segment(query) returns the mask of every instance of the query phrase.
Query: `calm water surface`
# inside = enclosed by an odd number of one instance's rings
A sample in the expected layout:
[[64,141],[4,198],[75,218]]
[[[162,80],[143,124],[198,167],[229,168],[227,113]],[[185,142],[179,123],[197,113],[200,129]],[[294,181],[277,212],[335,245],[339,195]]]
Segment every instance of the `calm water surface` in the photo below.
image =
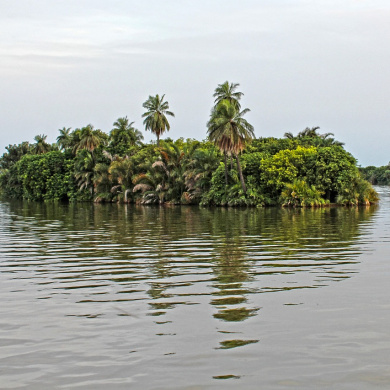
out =
[[336,208],[317,210],[245,209],[201,209],[197,207],[150,207],[87,204],[63,205],[0,202],[0,389],[7,389],[382,389],[390,389],[390,188],[379,188],[381,201],[378,207],[354,209]]

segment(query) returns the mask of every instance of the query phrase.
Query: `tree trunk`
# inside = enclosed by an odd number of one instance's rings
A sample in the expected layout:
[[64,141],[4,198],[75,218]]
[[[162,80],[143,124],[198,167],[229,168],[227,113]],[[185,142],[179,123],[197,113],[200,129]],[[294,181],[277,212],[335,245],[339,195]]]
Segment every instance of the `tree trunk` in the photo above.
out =
[[238,155],[236,153],[235,158],[236,156],[237,167],[239,174],[240,179],[242,187],[244,193],[246,193],[246,187],[242,171]]
[[160,139],[158,132],[157,134],[157,147],[159,147],[159,137]]
[[126,189],[124,195],[124,202],[127,203],[128,203],[128,195],[126,194],[131,193],[131,190],[130,189]]
[[226,152],[224,152],[224,156],[225,172],[225,184],[227,187],[228,183],[228,179],[227,164],[227,157]]

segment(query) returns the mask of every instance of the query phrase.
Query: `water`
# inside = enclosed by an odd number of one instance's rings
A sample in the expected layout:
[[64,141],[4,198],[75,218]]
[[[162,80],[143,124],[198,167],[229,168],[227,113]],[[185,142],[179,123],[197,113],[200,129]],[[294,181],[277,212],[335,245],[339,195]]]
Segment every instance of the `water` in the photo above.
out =
[[196,207],[148,207],[119,205],[0,203],[0,389],[355,389],[390,389],[390,301],[389,297],[390,201],[389,188],[379,188],[381,203],[377,208],[334,208],[318,210],[250,209],[200,209]]

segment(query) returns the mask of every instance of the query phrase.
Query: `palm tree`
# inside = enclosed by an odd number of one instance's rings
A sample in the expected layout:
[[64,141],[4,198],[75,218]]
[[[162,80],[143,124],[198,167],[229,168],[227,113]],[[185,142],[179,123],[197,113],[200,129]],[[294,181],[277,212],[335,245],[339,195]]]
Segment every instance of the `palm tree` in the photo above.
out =
[[93,199],[94,197],[94,184],[93,180],[95,163],[91,152],[86,149],[81,149],[81,152],[77,154],[75,161],[75,178],[80,191],[86,189],[90,191]]
[[128,195],[131,191],[132,183],[132,177],[134,173],[134,165],[132,160],[128,156],[124,157],[119,157],[117,156],[111,163],[108,171],[114,181],[115,181],[119,184],[113,187],[112,187],[111,191],[114,192],[121,190],[124,195],[124,202],[128,202]]
[[34,140],[37,142],[33,145],[32,149],[32,153],[35,154],[39,154],[48,153],[46,152],[50,151],[50,145],[46,142],[47,136],[48,135],[43,135],[38,135],[34,137]]
[[185,195],[186,189],[185,173],[193,161],[194,155],[199,146],[199,142],[189,142],[182,146],[178,141],[170,144],[167,143],[160,149],[161,161],[157,161],[155,165],[160,163],[166,166],[168,173],[168,178],[169,190],[167,195],[173,200],[178,202],[182,200],[183,194],[186,199],[186,203],[190,199]]
[[133,181],[134,185],[133,190],[134,193],[138,192],[142,192],[141,204],[149,204],[164,203],[167,191],[168,191],[167,178],[167,173],[163,170],[156,169],[156,164],[151,162],[152,161],[148,161],[141,165],[146,172],[147,173],[141,173],[136,176]]
[[239,85],[238,83],[230,83],[227,81],[222,84],[219,84],[215,90],[213,97],[215,97],[215,101],[214,102],[216,107],[221,101],[226,100],[227,100],[231,103],[234,104],[237,110],[240,110],[240,106],[241,107],[239,102],[241,98],[244,94],[241,92],[236,91]]
[[297,137],[301,138],[304,137],[309,137],[313,138],[318,137],[320,136],[317,131],[318,130],[321,128],[317,126],[312,128],[306,127],[305,129],[298,133]]
[[220,160],[219,152],[213,147],[209,147],[208,149],[197,149],[188,163],[184,173],[185,181],[185,185],[187,189],[187,192],[191,201],[201,198],[201,195],[209,189],[211,185],[211,179],[213,174],[218,167]]
[[165,94],[160,98],[158,94],[155,96],[151,96],[143,103],[143,107],[147,110],[142,116],[144,120],[145,129],[150,131],[156,135],[157,139],[157,146],[159,146],[160,135],[166,131],[170,131],[170,126],[166,116],[167,115],[174,117],[175,116],[173,112],[169,111],[169,106],[168,102],[164,100]]
[[129,122],[127,116],[117,119],[113,124],[114,127],[111,131],[109,137],[110,142],[109,147],[112,151],[113,154],[124,155],[131,146],[141,145],[144,138],[141,132],[133,127],[134,122]]
[[162,203],[166,202],[181,203],[188,203],[193,201],[191,194],[188,193],[189,188],[186,183],[186,174],[187,170],[192,168],[195,159],[194,155],[199,146],[199,141],[188,142],[183,145],[181,140],[174,142],[161,141],[162,144],[158,150],[161,155],[156,159],[151,159],[143,164],[141,168],[144,173],[135,176],[134,181],[135,186],[133,192],[142,191],[142,203]]
[[[343,146],[343,143],[334,139],[334,134],[330,132],[322,134],[319,134],[318,130],[321,128],[317,126],[311,128],[307,127],[301,131],[297,134],[296,138],[301,139],[305,139],[310,140],[310,143],[316,146],[327,146],[336,145]],[[285,137],[291,139],[295,138],[291,132],[289,132],[284,134]]]
[[76,152],[81,149],[85,149],[91,152],[91,153],[103,143],[104,143],[104,139],[101,134],[102,132],[98,130],[94,130],[93,126],[90,124],[80,129],[79,140],[75,146],[75,150]]
[[78,146],[80,142],[81,130],[80,128],[76,128],[75,130],[70,133],[70,143],[69,147],[70,147],[75,156],[78,150]]
[[246,192],[246,188],[238,156],[249,142],[254,138],[254,127],[242,117],[251,110],[247,109],[239,111],[234,103],[232,103],[228,100],[222,100],[215,108],[207,125],[209,138],[225,155],[225,176],[226,174],[226,154],[231,154],[236,158],[237,166],[243,191]]
[[112,183],[111,176],[109,172],[109,164],[102,162],[95,164],[93,171],[93,185],[95,189],[96,195],[94,202],[111,201],[113,196],[111,191]]
[[284,132],[284,137],[290,139],[294,139],[294,134],[293,136],[292,132],[286,132],[285,134]]
[[60,129],[59,130],[60,134],[57,138],[57,143],[60,149],[63,150],[64,150],[70,147],[71,143],[71,133],[70,135],[71,128],[62,127],[64,128]]

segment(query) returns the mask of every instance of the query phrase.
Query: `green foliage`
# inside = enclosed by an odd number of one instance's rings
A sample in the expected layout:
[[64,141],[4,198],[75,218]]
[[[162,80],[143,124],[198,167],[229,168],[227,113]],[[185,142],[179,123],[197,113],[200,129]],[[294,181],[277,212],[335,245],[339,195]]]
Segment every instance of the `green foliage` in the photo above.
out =
[[298,141],[290,139],[279,139],[272,137],[265,138],[259,137],[261,138],[254,139],[247,147],[244,153],[252,154],[257,152],[261,153],[265,156],[271,156],[277,153],[282,150],[290,149],[291,150],[295,149],[299,145]]
[[298,178],[302,178],[306,175],[308,171],[313,170],[314,157],[317,153],[317,149],[311,146],[307,148],[299,146],[293,150],[288,149],[279,151],[274,155],[268,158],[262,159],[260,164],[261,178],[264,182],[266,186],[270,189],[271,193],[279,195],[286,183],[291,183]]
[[377,167],[373,166],[369,166],[364,168],[359,169],[361,173],[363,178],[368,181],[372,184],[377,185],[390,185],[390,163],[385,166]]
[[70,161],[66,160],[61,152],[54,151],[39,155],[26,155],[21,158],[16,165],[18,179],[21,185],[23,198],[30,200],[67,200],[72,199],[75,193],[74,183],[72,170],[73,165]]
[[141,132],[133,127],[134,122],[129,122],[128,117],[119,118],[115,121],[113,125],[114,127],[111,131],[109,137],[109,143],[106,149],[109,153],[113,156],[117,155],[121,157],[131,154],[131,148],[135,146],[140,146],[143,139],[144,138]]
[[308,182],[316,186],[320,191],[324,193],[326,198],[332,202],[334,202],[338,194],[344,189],[348,187],[349,183],[357,177],[358,171],[355,158],[351,154],[347,152],[339,145],[333,145],[335,146],[318,148],[314,160],[313,169],[307,172],[307,178]]
[[34,154],[41,154],[49,152],[51,150],[51,146],[46,142],[47,136],[45,135],[38,135],[33,139],[36,141],[35,144],[32,145],[31,152]]
[[237,108],[239,111],[241,107],[239,102],[244,93],[235,90],[239,87],[239,83],[230,83],[227,81],[218,85],[212,97],[216,97],[214,102],[216,106],[224,100],[226,100]]
[[66,149],[70,148],[72,141],[71,132],[71,128],[62,127],[64,128],[60,129],[59,130],[60,135],[57,138],[57,144],[59,148],[59,149],[64,150],[68,150]]
[[[237,85],[224,83],[215,96],[223,110],[215,109],[210,119],[209,132],[214,132],[213,142],[179,138],[175,141],[167,137],[158,147],[154,143],[143,144],[140,136],[126,117],[117,119],[109,136],[100,130],[94,130],[91,125],[72,131],[68,128],[61,129],[56,146],[45,144],[45,136],[37,136],[34,145],[24,142],[18,145],[9,145],[0,160],[0,191],[4,197],[34,200],[53,200],[115,202],[137,202],[145,204],[198,204],[212,206],[265,206],[278,204],[299,207],[322,206],[336,202],[342,205],[370,204],[378,201],[378,196],[367,179],[376,184],[386,184],[390,179],[390,167],[370,167],[358,169],[356,159],[328,134],[318,134],[318,128],[308,128],[294,136],[289,132],[284,139],[268,138],[255,139],[249,144],[252,134],[252,127],[240,129],[238,125],[243,123],[237,108],[242,94],[235,91]],[[224,114],[235,114],[220,129],[216,126]],[[231,94],[231,100],[221,97]]]
[[344,182],[337,196],[337,203],[342,205],[349,206],[356,206],[360,204],[367,204],[376,203],[379,199],[378,195],[372,187],[370,183],[363,179],[360,173],[357,171],[356,175],[347,182]]
[[209,190],[204,192],[201,198],[200,205],[205,206],[262,206],[272,204],[272,200],[266,197],[260,190],[252,176],[248,176],[247,191],[243,191],[239,178],[239,174],[235,168],[228,169],[228,185],[225,184],[225,165],[222,161],[213,174],[211,180],[211,186]]
[[281,194],[281,202],[283,206],[303,207],[312,206],[322,206],[327,203],[321,196],[322,192],[316,189],[314,185],[309,185],[303,180],[294,180],[293,183],[286,183],[284,189]]
[[74,160],[74,177],[77,185],[79,189],[79,194],[80,200],[94,200],[94,186],[93,179],[95,162],[92,153],[85,149],[80,149],[77,153]]
[[31,151],[31,146],[28,142],[24,142],[18,145],[9,145],[6,147],[6,151],[0,159],[0,191],[2,194],[4,196],[11,199],[18,199],[22,198],[23,194],[22,184],[21,183],[18,176],[18,173],[16,164],[20,159]]
[[216,145],[224,155],[225,161],[225,184],[228,185],[226,159],[227,155],[235,157],[238,171],[242,188],[244,193],[247,191],[246,186],[239,158],[239,155],[254,138],[254,128],[243,116],[251,110],[247,108],[241,111],[241,106],[239,101],[243,93],[235,91],[239,84],[226,82],[217,86],[214,95],[215,99],[215,104],[211,111],[210,118],[207,124],[208,130],[208,139]]
[[87,150],[93,154],[94,150],[106,145],[108,141],[108,135],[102,131],[98,129],[94,131],[94,127],[90,123],[88,125],[80,129],[76,129],[73,135],[74,152],[81,150]]
[[210,143],[201,145],[193,152],[193,158],[189,162],[186,170],[184,174],[186,190],[184,198],[186,203],[199,203],[203,194],[209,190],[211,185],[211,179],[220,162],[220,155],[214,146]]
[[8,169],[2,169],[0,175],[0,193],[5,197],[11,199],[21,199],[23,196],[23,191],[22,184],[19,178],[18,173],[17,166],[13,165]]
[[157,145],[159,145],[160,136],[166,131],[170,131],[170,125],[168,121],[166,115],[174,117],[174,113],[169,110],[169,103],[164,100],[165,95],[159,96],[158,94],[155,96],[151,96],[143,103],[143,107],[147,110],[142,116],[144,120],[145,129],[150,131],[156,135],[157,139]]
[[[138,185],[133,190],[143,192],[143,201],[150,203],[152,198],[155,203],[159,203],[168,202],[177,204],[182,203],[191,203],[191,197],[189,193],[185,194],[186,190],[186,177],[185,173],[189,170],[193,162],[195,152],[200,143],[194,140],[188,140],[184,143],[181,138],[175,142],[166,142],[162,141],[159,150],[160,156],[152,163],[149,161],[145,166],[147,174],[138,176],[134,183]],[[154,195],[152,196],[150,191],[153,191]]]
[[21,144],[15,145],[8,145],[6,148],[7,152],[4,153],[0,159],[0,169],[10,169],[15,164],[25,155],[31,152],[31,145],[27,142],[22,142]]

